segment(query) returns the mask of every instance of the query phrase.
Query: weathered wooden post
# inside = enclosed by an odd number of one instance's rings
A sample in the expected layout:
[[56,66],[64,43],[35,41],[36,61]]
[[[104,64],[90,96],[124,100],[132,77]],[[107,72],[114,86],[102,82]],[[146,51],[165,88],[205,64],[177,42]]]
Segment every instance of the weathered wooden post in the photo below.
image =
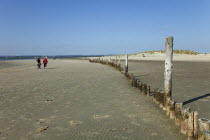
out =
[[204,131],[204,139],[206,140],[210,140],[210,131]]
[[188,122],[188,139],[192,139],[194,136],[194,114],[193,116],[194,112],[190,112],[192,113],[189,113]]
[[150,96],[150,86],[148,84],[147,89],[147,96]]
[[128,55],[125,55],[125,73],[128,73]]
[[170,119],[174,119],[175,117],[175,101],[174,100],[170,100],[170,104],[169,102],[170,106]]
[[198,136],[198,140],[205,140],[204,136],[205,138],[205,131],[209,131],[210,129],[210,121],[207,119],[203,118],[199,118],[198,121],[198,131],[199,129]]
[[198,138],[198,112],[196,110],[194,113],[194,138]]
[[118,70],[121,71],[121,66],[120,59],[120,55],[118,58]]
[[182,114],[181,119],[182,117],[181,128],[181,133],[186,134],[188,134],[188,120],[189,122],[188,118],[189,120],[190,108],[188,107],[183,107],[181,111]]
[[117,64],[117,56],[115,56],[115,64]]
[[[173,63],[172,65],[173,53],[173,37],[167,37],[166,40],[165,47],[166,51],[165,49],[166,52],[165,65],[164,82],[164,102],[165,102],[167,97],[172,97],[172,67]],[[165,106],[165,103],[164,104]]]
[[167,97],[166,100],[166,113],[169,117],[170,113],[170,101],[172,100],[171,97]]
[[175,122],[177,125],[181,125],[181,123],[182,119],[181,121],[182,116],[181,112],[183,105],[183,103],[176,103],[175,106]]

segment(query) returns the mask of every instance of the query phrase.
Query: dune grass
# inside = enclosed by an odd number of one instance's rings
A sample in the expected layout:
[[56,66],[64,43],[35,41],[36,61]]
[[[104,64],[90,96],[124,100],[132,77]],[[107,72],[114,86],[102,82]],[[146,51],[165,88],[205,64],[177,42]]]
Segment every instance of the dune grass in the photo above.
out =
[[[174,52],[173,50],[174,54],[182,54],[195,55],[200,54],[198,52],[187,50],[174,50]],[[156,51],[148,51],[142,52],[131,54],[130,55],[146,54],[162,53],[165,53],[165,50],[158,50]]]

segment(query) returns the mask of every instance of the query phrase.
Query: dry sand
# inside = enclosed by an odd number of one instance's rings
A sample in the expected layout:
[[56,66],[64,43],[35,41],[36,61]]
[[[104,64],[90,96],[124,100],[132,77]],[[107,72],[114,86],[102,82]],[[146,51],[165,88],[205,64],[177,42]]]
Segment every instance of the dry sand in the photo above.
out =
[[[185,106],[189,106],[193,111],[199,111],[199,117],[206,118],[210,119],[210,85],[210,54],[187,55],[185,54],[174,54],[173,61],[173,98],[178,102],[183,102]],[[152,89],[158,88],[162,90],[164,89],[164,66],[165,54],[161,53],[156,53],[154,54],[144,54],[145,56],[143,58],[142,54],[136,55],[129,55],[129,72],[133,73],[135,76],[143,82],[151,85]],[[121,65],[124,69],[124,56],[120,56],[121,60]],[[110,57],[114,61],[116,58],[116,56],[109,56],[103,58],[110,60]]]
[[[173,57],[173,61],[183,61],[187,62],[185,61],[198,62],[210,62],[210,54],[201,54],[195,55],[179,54],[174,54]],[[165,59],[165,54],[163,53],[159,53],[155,52],[157,53],[151,54],[147,53],[134,55],[129,55],[129,60],[147,60],[152,61],[150,60],[157,61],[164,61]],[[114,60],[116,59],[116,56],[107,56],[103,58],[108,60],[110,59]],[[125,58],[125,56],[123,55],[121,55],[120,58],[122,60],[126,59]],[[117,56],[118,59],[119,57],[120,56]],[[93,58],[95,57],[91,57],[89,58]],[[144,54],[144,58],[143,56]]]
[[[159,109],[156,105],[152,103],[151,99],[144,96],[136,89],[131,87],[124,76],[110,67],[98,64],[89,63],[88,61],[76,60],[50,60],[47,69],[36,69],[36,65],[35,60],[23,60],[19,61],[0,61],[0,75],[1,79],[0,90],[0,140],[31,140],[35,139],[44,140],[52,140],[87,139],[91,140],[98,139],[114,139],[123,140],[155,139],[176,140],[187,139],[180,132],[179,127],[175,126],[173,121],[168,119],[164,112]],[[147,73],[145,72],[138,76],[146,77]],[[141,68],[142,72],[145,70]]]
[[[210,62],[204,61],[195,61],[195,62],[187,60],[185,62],[184,59],[181,61],[174,61],[173,64],[173,76],[172,80],[173,84],[173,91],[172,95],[174,99],[178,102],[183,102],[185,106],[189,106],[192,110],[200,112],[199,113],[199,117],[204,118],[206,118],[210,119],[210,66]],[[137,61],[132,60],[134,61],[129,61],[129,72],[135,74],[133,75],[137,77],[136,78],[141,80],[141,81],[150,85],[152,89],[158,88],[162,90],[164,89],[164,61]],[[122,67],[124,67],[124,62],[121,62]]]

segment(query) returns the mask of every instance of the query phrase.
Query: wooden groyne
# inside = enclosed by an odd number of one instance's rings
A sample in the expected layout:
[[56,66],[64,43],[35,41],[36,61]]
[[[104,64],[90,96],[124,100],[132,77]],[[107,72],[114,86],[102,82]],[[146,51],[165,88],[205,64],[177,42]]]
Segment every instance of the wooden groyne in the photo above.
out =
[[[125,67],[123,72],[122,69],[119,62],[120,62],[120,57],[118,62],[117,60],[117,56],[114,62],[110,59],[107,59],[103,57],[98,57],[93,59],[89,59],[90,62],[95,63],[100,63],[104,65],[108,65],[115,68],[117,70],[124,74],[124,75],[130,82],[131,86],[136,88],[144,95],[149,96],[153,96],[153,100],[155,104],[156,104],[162,109],[166,112],[166,114],[170,119],[174,119],[175,124],[179,126],[180,126],[181,132],[182,133],[188,136],[188,139],[193,140],[210,140],[210,121],[209,119],[201,118],[198,117],[198,111],[194,111],[189,108],[191,107],[187,107],[183,106],[183,103],[178,102],[173,99],[171,95],[172,83],[171,75],[172,73],[172,49],[168,49],[170,54],[165,62],[165,79],[168,81],[165,81],[165,87],[164,92],[160,90],[157,88],[153,90],[152,91],[150,85],[144,83],[138,79],[132,74],[134,73],[129,73],[128,68],[128,57],[126,54],[125,59]],[[166,47],[171,47],[169,46],[174,44],[169,42],[174,40],[170,38],[168,39],[167,37],[166,43]],[[167,49],[166,52],[167,54]]]

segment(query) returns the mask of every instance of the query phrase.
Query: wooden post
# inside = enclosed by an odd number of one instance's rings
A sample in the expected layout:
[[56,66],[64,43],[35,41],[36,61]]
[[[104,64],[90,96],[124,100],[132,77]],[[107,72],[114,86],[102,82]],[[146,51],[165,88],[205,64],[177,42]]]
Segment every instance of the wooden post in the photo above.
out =
[[183,103],[176,103],[175,106],[175,121],[176,125],[181,125],[181,120],[182,122],[181,117],[182,116],[181,112],[183,105]]
[[174,100],[170,100],[170,119],[174,119],[175,117],[175,101]]
[[210,121],[207,119],[203,118],[199,118],[198,120],[199,126],[199,131],[203,131],[208,130],[210,129]]
[[118,58],[118,70],[121,71],[121,66],[120,59],[120,55]]
[[158,89],[154,89],[153,94],[154,92],[154,95],[153,98],[154,96],[153,101],[157,104],[158,104],[157,99]]
[[181,133],[186,134],[188,134],[188,120],[190,112],[190,107],[183,107],[182,110],[181,114],[182,112],[182,118],[181,129]]
[[125,73],[128,73],[128,55],[126,55],[125,58]]
[[204,134],[204,139],[206,140],[210,140],[210,131],[205,131]]
[[150,96],[150,86],[148,84],[147,89],[147,96]]
[[173,37],[168,37],[167,36],[165,45],[166,51],[165,67],[165,71],[164,75],[165,77],[164,81],[165,79],[164,84],[164,94],[165,98],[167,97],[171,97],[172,95],[172,67],[173,51]]
[[166,113],[169,117],[170,113],[170,101],[172,100],[171,97],[167,97],[166,100]]
[[198,121],[198,132],[199,130],[198,135],[198,140],[204,140],[204,134],[205,136],[204,131],[208,131],[210,128],[210,121],[207,119],[203,118],[199,118]]
[[190,112],[192,113],[189,113],[188,122],[188,139],[192,139],[194,136],[194,120],[193,122],[194,118],[194,116],[193,118],[194,114],[193,116],[194,112]]
[[197,138],[198,136],[198,112],[196,110],[194,113],[194,138]]
[[117,64],[117,55],[115,58],[115,64]]

